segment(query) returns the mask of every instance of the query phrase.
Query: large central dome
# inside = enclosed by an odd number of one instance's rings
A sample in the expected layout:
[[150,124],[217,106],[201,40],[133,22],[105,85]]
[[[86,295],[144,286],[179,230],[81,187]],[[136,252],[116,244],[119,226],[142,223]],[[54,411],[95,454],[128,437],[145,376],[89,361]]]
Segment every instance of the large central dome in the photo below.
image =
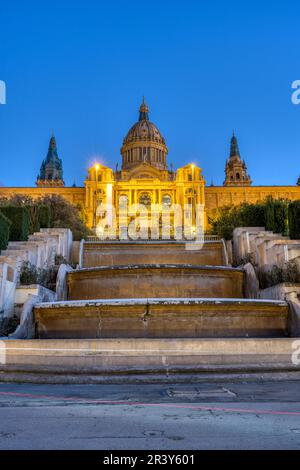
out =
[[132,126],[125,138],[121,149],[122,159],[122,169],[128,169],[141,163],[146,162],[159,169],[165,170],[167,168],[166,161],[166,156],[168,152],[164,139],[157,127],[153,123],[149,121],[149,111],[144,99],[140,107],[139,121]]

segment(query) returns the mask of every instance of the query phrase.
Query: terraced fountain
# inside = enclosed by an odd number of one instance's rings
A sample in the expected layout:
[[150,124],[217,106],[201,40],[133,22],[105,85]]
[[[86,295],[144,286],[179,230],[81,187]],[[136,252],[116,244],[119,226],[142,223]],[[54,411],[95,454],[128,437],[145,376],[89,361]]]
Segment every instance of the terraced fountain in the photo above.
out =
[[186,249],[185,242],[97,242],[84,244],[83,265],[79,270],[68,273],[68,301],[51,304],[41,304],[35,307],[35,314],[38,338],[66,339],[87,338],[257,338],[284,337],[288,335],[288,307],[285,302],[259,301],[244,298],[244,271],[226,265],[222,242],[206,242],[203,248],[195,251]]
[[243,270],[227,266],[225,249],[221,241],[206,242],[201,250],[190,250],[183,242],[88,242],[83,245],[81,268],[67,274],[67,301],[37,304],[34,309],[36,339],[3,341],[0,359],[0,380],[56,383],[60,382],[85,383],[135,381],[196,381],[222,377],[241,378],[257,376],[262,377],[280,373],[280,377],[299,374],[300,366],[292,363],[294,339],[289,337],[290,313],[287,302],[279,301],[245,299],[244,294],[245,274]]

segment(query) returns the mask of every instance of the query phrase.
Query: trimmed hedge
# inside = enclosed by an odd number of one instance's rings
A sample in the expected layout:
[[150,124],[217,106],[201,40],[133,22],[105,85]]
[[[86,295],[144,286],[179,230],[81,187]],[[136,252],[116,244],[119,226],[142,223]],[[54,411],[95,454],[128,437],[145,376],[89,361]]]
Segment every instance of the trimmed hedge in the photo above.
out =
[[12,224],[10,220],[1,212],[0,213],[0,250],[4,250],[8,247],[7,246],[9,240],[10,232],[10,228]]
[[51,226],[51,210],[49,206],[47,205],[40,205],[39,207],[39,211],[38,215],[40,228],[50,228]]
[[36,232],[39,232],[40,228],[39,217],[39,208],[35,205],[27,205],[23,207],[26,207],[29,215],[29,233],[32,234]]
[[266,202],[265,209],[266,230],[276,233],[284,235],[288,235],[288,209],[289,205],[288,201],[282,200],[275,200],[269,197]]
[[261,203],[252,204],[244,203],[240,205],[239,211],[239,215],[241,220],[242,226],[249,227],[265,227],[265,205]]
[[1,211],[11,222],[10,233],[9,237],[10,241],[28,241],[30,222],[29,215],[28,211],[26,207],[6,206],[1,207]]
[[288,235],[290,229],[290,236],[294,239],[300,239],[300,201],[291,202],[283,199],[276,200],[269,196],[265,201],[256,204],[244,203],[237,206],[230,206],[219,208],[215,216],[208,219],[211,226],[211,233],[215,234],[226,239],[231,239],[233,234],[233,230],[238,227],[264,227],[269,231],[279,234]]
[[294,201],[289,204],[288,216],[289,224],[289,230],[290,238],[296,240],[300,239],[300,200],[296,200],[298,201]]

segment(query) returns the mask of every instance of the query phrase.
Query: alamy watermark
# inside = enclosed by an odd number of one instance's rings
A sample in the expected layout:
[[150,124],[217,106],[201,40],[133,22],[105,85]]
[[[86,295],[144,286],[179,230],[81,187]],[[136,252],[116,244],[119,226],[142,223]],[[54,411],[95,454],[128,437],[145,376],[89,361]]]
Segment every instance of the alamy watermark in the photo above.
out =
[[299,105],[300,103],[300,80],[296,80],[292,83],[291,88],[294,90],[291,96],[291,100],[294,105]]
[[5,105],[6,103],[6,85],[4,81],[0,80],[0,105]]
[[292,363],[295,365],[300,365],[300,340],[294,340],[292,344],[292,349],[294,350],[292,354]]
[[186,249],[202,249],[204,238],[205,212],[203,204],[185,204],[183,208],[180,204],[172,204],[168,206],[163,206],[159,204],[152,204],[148,206],[143,204],[135,204],[129,205],[127,200],[122,199],[121,197],[118,204],[118,209],[112,204],[108,203],[104,204],[102,203],[97,206],[95,224],[96,234],[99,239],[140,240],[181,240],[187,243]]
[[6,345],[4,341],[0,341],[0,365],[5,365],[6,363]]

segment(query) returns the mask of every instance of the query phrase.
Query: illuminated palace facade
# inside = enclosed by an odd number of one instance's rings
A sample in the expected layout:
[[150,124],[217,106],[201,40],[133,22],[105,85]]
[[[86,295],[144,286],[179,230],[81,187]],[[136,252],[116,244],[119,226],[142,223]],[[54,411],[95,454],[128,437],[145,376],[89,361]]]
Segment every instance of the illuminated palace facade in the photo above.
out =
[[213,216],[218,208],[232,204],[236,205],[245,202],[253,203],[264,200],[269,194],[275,198],[300,199],[300,180],[293,186],[254,186],[248,173],[245,161],[241,158],[236,137],[232,136],[229,156],[226,162],[225,171],[225,178],[223,186],[207,186],[200,168],[191,163],[175,170],[167,165],[168,150],[164,138],[158,129],[149,119],[148,105],[143,101],[140,108],[138,121],[132,126],[125,138],[121,149],[122,163],[120,170],[114,170],[99,163],[94,164],[89,170],[83,187],[66,187],[63,180],[63,173],[62,162],[58,155],[55,137],[51,137],[47,155],[42,163],[35,187],[0,187],[0,197],[8,197],[15,194],[25,194],[35,198],[45,195],[55,194],[60,195],[72,203],[80,207],[90,228],[94,228],[97,223],[97,207],[102,204],[111,203],[115,208],[118,215],[120,201],[126,201],[130,207],[133,204],[142,204],[148,206],[155,204],[162,208],[174,204],[178,204],[183,208],[186,203],[190,205],[203,204],[205,209],[205,224],[208,229],[208,216]]

